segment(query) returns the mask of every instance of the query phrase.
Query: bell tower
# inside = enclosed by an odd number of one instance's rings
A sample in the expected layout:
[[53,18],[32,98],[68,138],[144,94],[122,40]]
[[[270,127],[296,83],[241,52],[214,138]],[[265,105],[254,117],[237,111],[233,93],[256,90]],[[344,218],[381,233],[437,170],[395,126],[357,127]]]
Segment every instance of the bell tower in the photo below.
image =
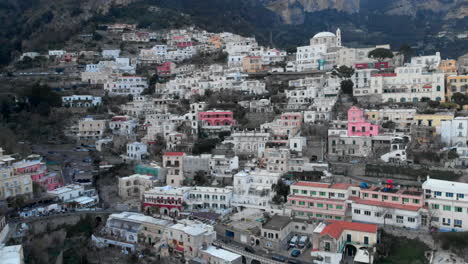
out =
[[337,47],[341,47],[342,45],[341,35],[341,31],[339,27],[336,31],[336,45]]

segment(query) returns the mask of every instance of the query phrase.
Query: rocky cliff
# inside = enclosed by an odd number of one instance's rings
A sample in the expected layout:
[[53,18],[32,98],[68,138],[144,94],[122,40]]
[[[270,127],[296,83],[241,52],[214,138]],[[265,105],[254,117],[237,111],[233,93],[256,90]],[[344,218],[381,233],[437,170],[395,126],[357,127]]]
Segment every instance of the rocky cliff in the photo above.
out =
[[325,10],[335,10],[351,14],[360,12],[364,13],[371,12],[376,12],[389,15],[404,15],[415,16],[420,11],[432,11],[440,14],[448,19],[455,18],[462,18],[467,16],[468,10],[468,0],[262,0],[265,6],[282,17],[284,23],[289,24],[303,24],[306,13],[310,13]]

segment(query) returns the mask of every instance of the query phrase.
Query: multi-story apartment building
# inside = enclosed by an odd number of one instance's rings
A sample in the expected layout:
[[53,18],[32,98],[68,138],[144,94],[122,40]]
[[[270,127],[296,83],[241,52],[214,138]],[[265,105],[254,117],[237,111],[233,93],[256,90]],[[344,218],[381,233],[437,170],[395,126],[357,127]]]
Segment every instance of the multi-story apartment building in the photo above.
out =
[[275,173],[264,170],[255,170],[250,172],[242,171],[234,175],[233,189],[233,200],[232,202],[233,206],[240,206],[264,209],[269,206],[274,195],[274,190],[272,189],[272,185],[277,183],[281,177],[282,173]]
[[441,124],[441,136],[442,142],[450,146],[464,147],[468,146],[468,117],[456,117],[452,120],[442,121]]
[[261,129],[264,131],[268,129],[273,135],[280,136],[284,136],[288,137],[290,136],[294,136],[300,131],[302,124],[303,118],[301,113],[288,112],[290,113],[283,113],[279,119],[275,119],[272,123],[266,123],[261,125]]
[[168,152],[163,155],[163,167],[167,169],[166,179],[166,183],[174,187],[177,187],[182,185],[184,178],[183,168],[184,160],[185,153],[181,152]]
[[133,198],[142,198],[145,191],[147,191],[156,186],[160,181],[157,177],[150,175],[134,174],[132,175],[118,178],[118,190],[119,196],[124,199]]
[[242,68],[243,72],[251,73],[255,73],[259,72],[264,71],[263,63],[262,58],[261,56],[247,56],[242,58]]
[[343,158],[358,157],[367,157],[371,155],[372,151],[372,138],[365,136],[349,136],[341,134],[335,135],[328,135],[328,154],[330,158],[335,158],[339,157]]
[[374,125],[368,122],[363,110],[353,105],[348,111],[348,136],[361,136],[370,137],[375,136],[379,134],[379,125]]
[[402,227],[417,229],[422,226],[426,226],[425,220],[421,219],[421,211],[424,205],[424,197],[422,192],[420,191],[408,189],[395,189],[392,187],[382,187],[374,186],[367,189],[361,188],[359,196],[351,198],[352,202],[352,220],[354,221],[372,223],[384,225],[392,225]]
[[212,244],[216,239],[216,232],[213,226],[194,220],[182,219],[177,224],[169,226],[164,233],[164,237],[168,242],[168,246],[172,249],[175,254],[178,254],[189,260],[199,256],[204,247]]
[[232,157],[228,157],[225,155],[211,155],[209,165],[211,176],[217,180],[222,182],[226,184],[227,182],[230,184],[232,183],[232,179],[233,173],[237,172],[239,168],[239,158],[236,156]]
[[148,156],[148,154],[147,145],[143,143],[139,142],[131,142],[133,143],[128,143],[126,147],[127,151],[126,155],[122,156],[125,161],[140,161]]
[[363,95],[377,95],[381,96],[381,102],[418,102],[426,100],[441,101],[445,101],[445,78],[443,73],[431,72],[426,72],[422,66],[407,66],[405,67],[397,67],[394,73],[380,73],[371,75],[369,94],[355,94],[356,96]]
[[351,80],[352,80],[354,85],[353,90],[353,95],[356,96],[367,95],[372,94],[371,89],[371,76],[377,73],[378,69],[359,69],[354,71],[356,72],[352,75]]
[[109,127],[112,131],[113,134],[120,135],[132,136],[136,134],[136,129],[138,125],[138,121],[129,117],[130,116],[113,116],[109,122]]
[[201,126],[204,130],[205,129],[226,130],[224,129],[230,130],[231,126],[235,125],[236,124],[236,120],[234,120],[233,116],[233,112],[229,111],[217,110],[210,110],[212,111],[200,112],[198,114],[198,120],[202,122]]
[[223,188],[213,187],[200,187],[191,188],[186,202],[190,210],[195,211],[211,211],[224,214],[228,212],[231,206],[231,202],[233,195],[233,190],[231,186]]
[[329,32],[320,32],[313,36],[310,40],[310,45],[306,46],[298,47],[297,50],[296,57],[297,71],[302,71],[321,70],[330,69],[336,64],[337,52],[341,47],[341,33],[340,29],[337,29],[336,34]]
[[453,59],[447,59],[441,61],[438,67],[438,70],[444,73],[445,73],[446,76],[449,75],[457,74],[457,61]]
[[74,95],[70,96],[62,96],[62,106],[66,107],[77,108],[86,108],[100,105],[102,102],[102,98],[89,95]]
[[468,75],[451,75],[447,77],[447,91],[446,95],[447,99],[448,100],[452,101],[452,95],[456,93],[460,93],[466,95],[468,94]]
[[145,77],[135,76],[120,76],[116,81],[108,82],[104,84],[104,90],[110,94],[108,95],[128,95],[137,96],[141,94],[148,86],[147,80]]
[[233,149],[236,155],[244,154],[251,155],[260,155],[264,152],[266,144],[268,141],[270,134],[265,132],[257,131],[241,131],[237,132],[233,132],[230,137],[225,140],[224,143],[233,143]]
[[372,110],[374,109],[365,110],[365,114],[368,120],[372,121],[381,125],[387,122],[393,122],[395,125],[397,130],[402,131],[409,131],[412,125],[415,123],[416,109],[384,108],[385,109]]
[[33,182],[30,174],[16,174],[12,165],[12,164],[15,159],[7,155],[3,155],[3,150],[0,149],[0,162],[1,160],[0,169],[0,200],[5,200],[10,197],[14,197],[19,195],[23,195],[28,198],[32,198],[33,192]]
[[191,187],[182,187],[176,188],[169,186],[165,186],[163,187],[155,187],[149,190],[144,192],[143,199],[143,211],[150,213],[158,213],[164,215],[179,216],[181,211],[183,211],[183,202],[187,200]]
[[428,176],[426,181],[423,183],[422,187],[424,191],[425,203],[428,209],[427,217],[427,221],[430,226],[438,227],[439,229],[449,231],[468,231],[468,184],[464,183],[432,179]]
[[437,112],[439,113],[429,114],[416,114],[414,120],[415,118],[415,123],[414,125],[418,127],[427,127],[434,128],[435,132],[439,135],[442,126],[442,122],[445,121],[449,121],[454,119],[454,113],[452,112]]
[[353,197],[358,197],[360,189],[357,185],[339,183],[337,184],[332,184],[300,181],[291,185],[291,193],[288,197],[287,205],[293,215],[300,218],[328,219],[339,220],[350,220],[351,216],[350,208],[347,201]]
[[45,189],[50,191],[64,185],[60,174],[48,172],[46,164],[39,155],[29,155],[26,159],[13,163],[14,173],[17,174],[29,174],[32,181],[37,183],[41,185]]
[[412,57],[410,63],[411,66],[425,67],[428,70],[437,70],[441,62],[441,57],[440,52],[436,52],[436,54],[432,55],[418,56]]
[[103,137],[106,126],[106,120],[96,120],[92,117],[87,117],[80,120],[79,121],[78,128],[78,132],[77,136],[80,141],[94,141],[102,138]]
[[265,167],[266,170],[270,172],[279,173],[283,174],[289,171],[289,162],[290,152],[288,148],[283,148],[279,147],[281,148],[266,148],[263,155],[263,159],[261,161],[261,165]]

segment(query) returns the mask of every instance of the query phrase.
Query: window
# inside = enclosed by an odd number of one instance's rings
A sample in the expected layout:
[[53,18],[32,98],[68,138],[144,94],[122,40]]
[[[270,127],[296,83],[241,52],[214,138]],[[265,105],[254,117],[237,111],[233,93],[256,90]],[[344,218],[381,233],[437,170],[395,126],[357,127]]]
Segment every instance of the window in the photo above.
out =
[[360,214],[362,212],[358,209],[354,209],[354,213],[356,214]]
[[463,211],[462,207],[455,207],[455,212],[463,212]]
[[318,218],[322,218],[322,215],[320,214],[316,214],[317,219]]
[[446,192],[446,197],[450,197],[449,198],[453,197],[453,193]]
[[320,192],[320,196],[326,196],[326,192]]
[[384,200],[388,200],[388,196],[386,195],[382,195],[382,199]]
[[451,220],[452,219],[446,218],[441,219],[443,220],[442,223],[444,225],[450,226]]
[[438,191],[436,191],[435,194],[435,196],[442,196],[442,193]]
[[292,200],[291,203],[293,205],[297,204],[296,203],[296,201]]
[[454,219],[454,227],[460,227],[461,229],[462,225],[462,220]]
[[310,202],[309,205],[310,207],[314,207],[314,203],[312,202]]
[[401,224],[402,222],[403,224],[403,218],[404,220],[403,216],[401,216],[397,215],[396,218],[396,222]]
[[388,219],[392,219],[392,214],[385,214],[385,218]]
[[381,213],[379,212],[375,212],[374,215],[376,217],[381,217]]
[[413,199],[413,203],[415,204],[419,204],[420,200],[418,199]]
[[305,202],[303,201],[299,201],[299,205],[304,206],[305,204]]
[[433,209],[439,209],[440,208],[439,204],[432,204],[431,207]]
[[341,205],[336,205],[336,209],[338,210],[342,210],[343,208],[343,206]]
[[444,205],[443,208],[444,211],[451,211],[451,206],[447,205]]
[[378,198],[378,194],[372,194],[372,198],[377,199]]
[[316,191],[311,191],[310,193],[311,197],[312,195],[316,195]]
[[323,204],[322,203],[318,203],[317,206],[317,207],[322,208],[323,208]]
[[346,242],[347,240],[347,242],[351,242],[352,240],[352,235],[351,234],[347,234]]
[[392,201],[399,201],[399,197],[393,196],[392,197]]
[[464,194],[458,193],[457,196],[457,198],[462,199],[464,199]]
[[293,189],[293,193],[298,193],[300,191],[297,189]]
[[408,203],[409,202],[409,198],[403,198],[403,203]]
[[325,245],[324,250],[328,252],[331,250],[331,246],[330,242],[325,242]]
[[416,219],[412,217],[408,217],[408,222],[412,223],[416,222]]
[[363,197],[366,198],[370,195],[367,193],[363,193]]
[[364,214],[368,216],[372,215],[371,214],[371,212],[369,211],[364,211]]
[[303,194],[307,194],[307,190],[301,190],[302,195]]
[[342,193],[338,193],[338,197],[340,198],[344,198],[345,196],[346,195]]

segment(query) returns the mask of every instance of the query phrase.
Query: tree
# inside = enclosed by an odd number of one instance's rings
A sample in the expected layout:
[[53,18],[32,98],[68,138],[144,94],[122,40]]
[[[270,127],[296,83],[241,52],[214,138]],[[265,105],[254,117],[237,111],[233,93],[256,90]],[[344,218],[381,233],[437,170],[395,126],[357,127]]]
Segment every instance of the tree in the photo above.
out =
[[349,80],[345,80],[341,81],[340,86],[343,93],[352,95],[353,93],[354,84],[351,80],[347,79]]
[[194,180],[196,186],[202,186],[207,184],[208,182],[208,180],[205,174],[205,171],[200,170],[195,173]]
[[272,185],[272,189],[275,191],[277,196],[279,196],[274,200],[279,203],[286,201],[287,201],[287,196],[289,195],[290,191],[290,186],[285,183],[282,179],[279,179],[277,183]]
[[462,107],[467,104],[468,104],[468,99],[464,94],[457,92],[452,95],[451,100],[457,104],[461,107]]
[[390,59],[394,57],[394,56],[391,50],[383,48],[376,48],[368,53],[368,57],[374,59],[379,60],[377,61],[381,62],[386,59]]
[[398,53],[403,55],[405,61],[409,61],[410,57],[414,54],[414,50],[411,47],[411,46],[405,43],[400,46]]
[[335,66],[332,72],[332,76],[335,76],[341,79],[350,79],[355,72],[354,68],[345,66],[344,65],[339,67]]

